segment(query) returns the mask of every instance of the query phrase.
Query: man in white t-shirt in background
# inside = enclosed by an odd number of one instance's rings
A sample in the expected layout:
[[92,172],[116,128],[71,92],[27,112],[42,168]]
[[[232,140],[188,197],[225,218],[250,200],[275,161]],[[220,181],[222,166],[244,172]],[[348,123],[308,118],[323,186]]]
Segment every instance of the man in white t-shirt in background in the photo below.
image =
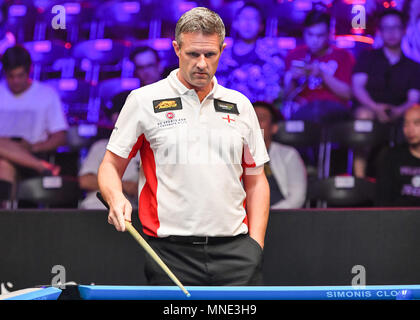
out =
[[42,153],[54,151],[57,147],[66,143],[66,133],[68,126],[58,94],[51,88],[30,78],[30,72],[32,63],[29,52],[21,46],[15,46],[7,49],[1,59],[5,81],[0,82],[0,179],[10,182],[15,183],[17,173],[23,170],[32,174],[59,175],[60,168],[36,156]]

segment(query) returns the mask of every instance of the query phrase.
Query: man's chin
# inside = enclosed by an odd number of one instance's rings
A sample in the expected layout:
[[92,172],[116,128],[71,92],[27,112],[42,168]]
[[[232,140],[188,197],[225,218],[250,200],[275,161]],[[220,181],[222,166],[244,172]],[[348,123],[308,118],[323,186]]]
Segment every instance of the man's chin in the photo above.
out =
[[190,85],[191,84],[194,87],[198,89],[207,87],[210,83],[211,81],[207,80],[209,79],[197,80],[198,79],[191,81]]

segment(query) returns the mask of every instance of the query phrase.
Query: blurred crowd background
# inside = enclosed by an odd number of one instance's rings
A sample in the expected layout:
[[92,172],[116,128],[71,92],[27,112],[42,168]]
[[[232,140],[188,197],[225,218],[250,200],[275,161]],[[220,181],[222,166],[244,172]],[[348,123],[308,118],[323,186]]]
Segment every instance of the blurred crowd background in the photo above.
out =
[[[29,78],[51,87],[58,95],[66,123],[60,130],[66,131],[66,142],[34,154],[44,162],[36,172],[61,177],[61,182],[49,181],[68,196],[74,190],[75,197],[59,202],[60,194],[54,196],[57,201],[38,201],[35,206],[79,206],[86,194],[96,189],[89,181],[80,177],[94,174],[96,169],[83,168],[85,161],[95,162],[88,150],[101,139],[102,146],[91,154],[101,155],[104,142],[112,130],[115,119],[129,91],[165,77],[177,67],[177,59],[172,47],[176,22],[183,13],[196,6],[204,6],[216,11],[222,18],[227,29],[226,48],[222,55],[216,75],[219,84],[239,91],[246,95],[255,106],[270,111],[276,124],[272,139],[280,144],[291,146],[299,153],[293,162],[302,160],[303,169],[274,169],[283,172],[283,181],[290,170],[301,170],[305,177],[294,177],[300,184],[292,187],[293,181],[278,182],[272,193],[278,195],[278,202],[300,186],[299,200],[289,207],[374,205],[377,188],[373,187],[378,177],[377,157],[385,149],[407,141],[402,128],[403,114],[385,119],[377,115],[370,116],[357,110],[362,103],[354,90],[351,78],[355,68],[361,73],[369,74],[368,67],[377,59],[363,55],[368,51],[378,50],[384,46],[383,32],[378,32],[382,13],[393,8],[404,16],[404,31],[398,44],[404,56],[414,62],[420,63],[420,0],[326,0],[322,1],[302,0],[264,0],[252,2],[219,0],[199,1],[164,1],[150,0],[128,1],[102,1],[0,0],[1,7],[0,28],[0,56],[4,55],[7,49],[17,46],[24,47],[30,55]],[[308,41],[316,41],[317,34],[312,34],[312,40],[304,37],[305,30],[326,22],[328,47],[334,48],[339,64],[334,70],[344,69],[340,78],[348,87],[333,93],[334,99],[318,95],[316,101],[334,101],[347,108],[348,116],[320,117],[305,111],[306,116],[295,116],[305,97],[305,103],[313,102],[298,81],[297,76],[290,80],[290,72],[296,61],[311,62],[299,48],[308,48]],[[420,88],[419,68],[414,64],[408,76],[401,75],[405,94],[400,104],[405,102],[407,91]],[[52,22],[58,17],[57,4],[65,8],[65,21],[54,21],[65,28],[54,28]],[[414,188],[420,188],[420,171],[414,170],[410,177]],[[314,76],[305,82],[305,86],[319,86],[319,77]],[[9,192],[7,183],[5,200],[11,200],[6,196],[20,194],[15,184]],[[1,108],[6,102],[0,100],[0,115],[5,123],[7,115]],[[136,195],[135,186],[127,186],[127,194]],[[5,83],[7,71],[3,65],[0,79]],[[45,180],[35,182],[45,189]],[[307,15],[317,11],[310,22]],[[334,127],[338,120],[343,121],[339,128]],[[273,170],[272,165],[266,170],[269,176]],[[4,206],[13,206],[13,200]],[[315,104],[310,110],[318,110]]]

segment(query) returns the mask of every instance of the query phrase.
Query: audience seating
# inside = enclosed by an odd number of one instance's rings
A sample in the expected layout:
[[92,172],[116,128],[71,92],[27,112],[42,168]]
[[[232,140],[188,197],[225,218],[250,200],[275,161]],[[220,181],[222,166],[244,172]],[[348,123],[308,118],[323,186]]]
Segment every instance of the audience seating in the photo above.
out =
[[354,149],[358,149],[373,148],[379,145],[390,143],[391,135],[391,127],[371,120],[353,120],[355,121],[350,121],[333,124],[327,128],[324,171],[324,177],[328,177],[330,173],[331,151],[334,143],[340,146],[348,148],[347,174],[352,174],[353,164],[353,153]]
[[375,192],[375,183],[365,179],[357,178],[353,176],[335,176],[324,179],[312,181],[308,181],[307,201],[316,201],[316,207],[346,207],[367,206],[371,206],[374,200]]
[[[44,0],[45,3],[43,7],[38,8],[39,15],[36,22],[35,30],[36,40],[55,39],[60,39],[73,44],[82,40],[95,39],[96,37],[96,31],[95,26],[92,25],[92,18],[99,1],[67,1],[63,0],[59,1],[48,1]],[[52,12],[53,6],[60,5],[65,8],[65,29],[56,29],[51,28],[51,24],[52,20],[57,13]]]
[[135,39],[140,37],[138,36],[144,33],[140,32],[147,29],[148,25],[147,20],[144,19],[141,14],[141,2],[137,1],[108,1],[102,3],[95,12],[94,20],[97,24],[97,30],[96,37],[101,38],[108,37],[122,39]]
[[44,73],[54,71],[52,66],[57,60],[64,59],[69,57],[70,52],[65,43],[61,41],[57,40],[53,41],[47,40],[40,41],[32,41],[24,43],[25,48],[30,52],[33,63],[33,79],[37,80],[41,80],[41,74]]
[[2,200],[3,201],[9,201],[11,200],[12,190],[12,185],[10,182],[3,180],[0,179],[0,204]]
[[8,15],[7,24],[8,30],[12,32],[15,36],[17,43],[22,43],[26,41],[30,41],[34,39],[34,28],[37,11],[31,0],[22,0],[16,3],[12,3],[8,8]]
[[58,92],[60,96],[66,112],[69,122],[73,122],[79,119],[83,119],[83,116],[86,116],[90,103],[92,103],[94,96],[94,88],[90,83],[79,79],[73,78],[66,79],[51,79],[44,82],[51,86]]
[[321,178],[322,177],[324,157],[324,137],[323,139],[324,132],[323,127],[319,124],[309,122],[289,120],[287,121],[282,121],[278,123],[279,128],[273,139],[278,142],[283,144],[290,145],[297,148],[302,147],[308,147],[312,149],[316,155],[318,153],[317,168],[317,177]]
[[24,180],[18,183],[16,199],[19,207],[19,201],[27,201],[37,203],[41,207],[50,208],[57,207],[55,208],[64,207],[77,207],[77,203],[81,196],[81,192],[76,178],[71,178],[59,176],[48,176],[46,177],[37,177]]
[[117,94],[124,91],[136,89],[140,87],[140,80],[137,78],[115,78],[113,79],[109,79],[101,81],[98,87],[98,95],[101,100],[101,105],[106,106],[109,101]]

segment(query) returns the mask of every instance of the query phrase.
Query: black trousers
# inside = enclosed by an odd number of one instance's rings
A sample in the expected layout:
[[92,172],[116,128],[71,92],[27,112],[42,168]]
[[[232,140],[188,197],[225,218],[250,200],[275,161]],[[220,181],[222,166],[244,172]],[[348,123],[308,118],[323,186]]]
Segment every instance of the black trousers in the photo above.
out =
[[[220,242],[204,244],[196,244],[180,242],[175,242],[161,238],[148,237],[150,245],[184,286],[256,286],[263,285],[262,272],[262,265],[263,251],[259,244],[248,235],[239,235]],[[149,285],[174,285],[173,281],[166,274],[150,256],[146,253],[145,270],[145,274]]]

